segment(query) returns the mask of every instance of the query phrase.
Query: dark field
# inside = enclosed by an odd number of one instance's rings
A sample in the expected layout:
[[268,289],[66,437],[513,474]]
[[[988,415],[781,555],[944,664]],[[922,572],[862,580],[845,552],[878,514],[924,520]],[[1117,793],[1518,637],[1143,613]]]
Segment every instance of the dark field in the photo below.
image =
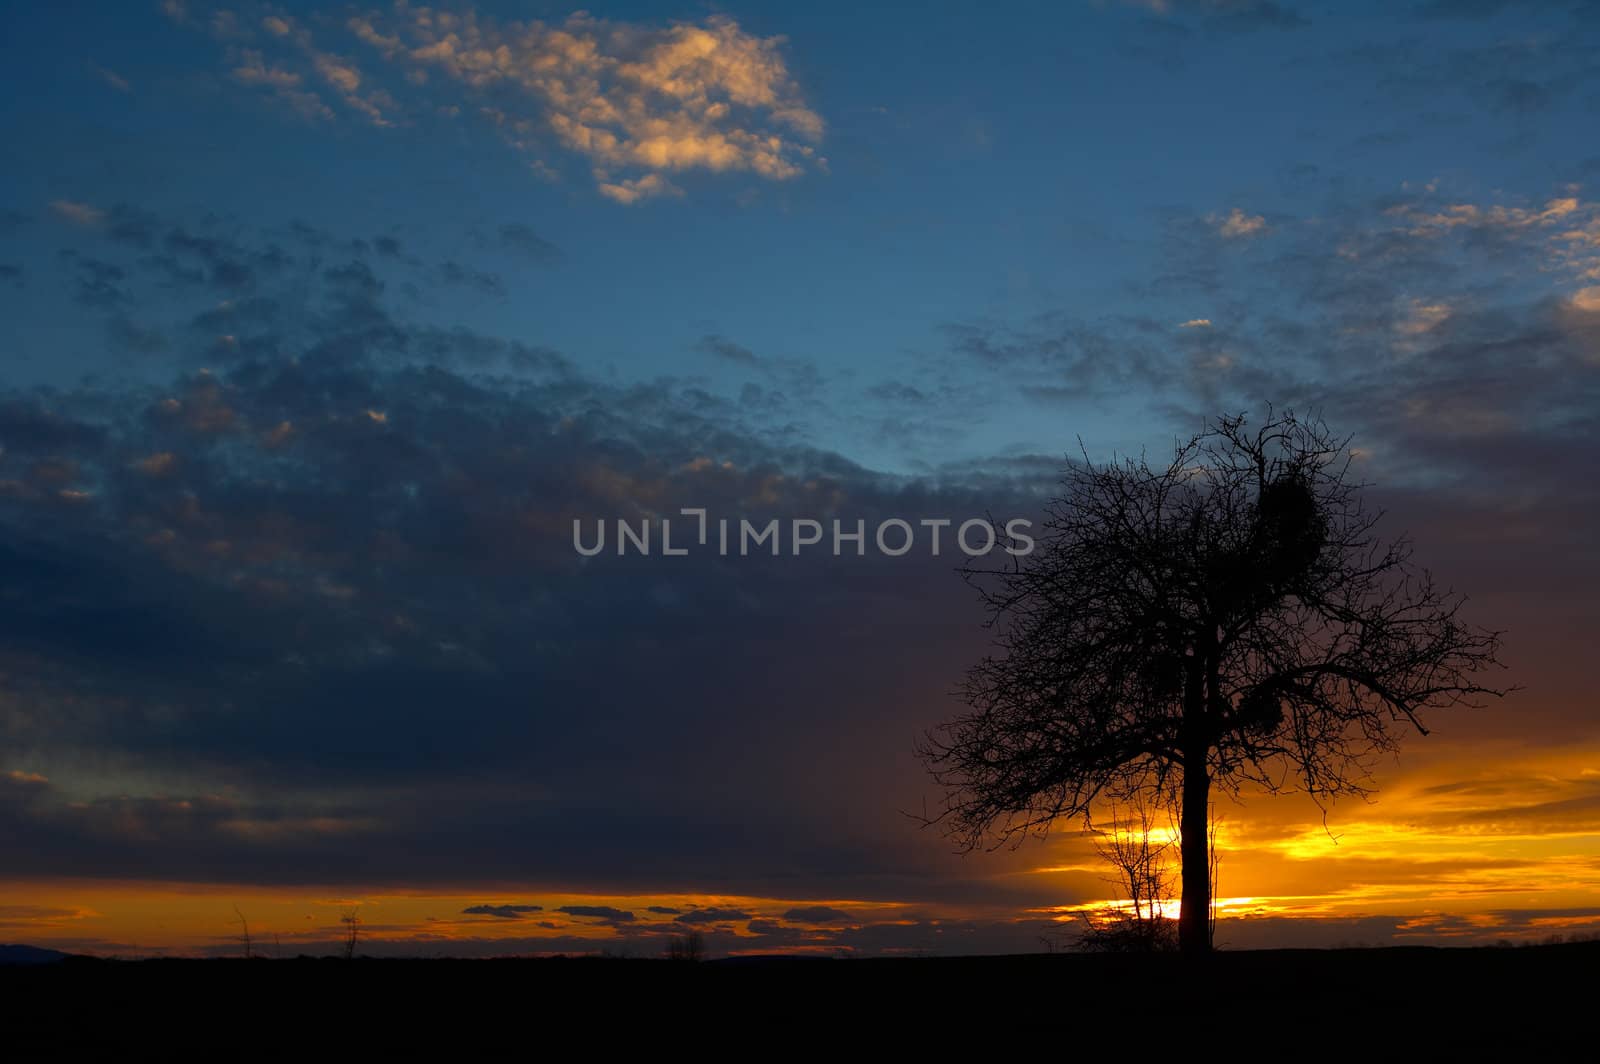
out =
[[343,1053],[359,1060],[378,1049],[448,1053],[448,1059],[621,1052],[657,1055],[778,1055],[784,1048],[836,1054],[870,1046],[942,1060],[960,1045],[977,1045],[982,1059],[1020,1054],[1137,1061],[1203,1054],[1202,1059],[1534,1059],[1568,1046],[1561,1059],[1594,1060],[1600,1052],[1596,1015],[1600,942],[1520,948],[1230,952],[1194,964],[1175,956],[1134,957],[1070,955],[866,960],[745,959],[702,963],[578,958],[482,960],[194,960],[106,961],[76,958],[52,965],[0,968],[0,991],[8,1049],[28,1049],[22,1060],[73,1054],[87,1045],[119,1046],[136,1057],[188,1044],[214,1057]]

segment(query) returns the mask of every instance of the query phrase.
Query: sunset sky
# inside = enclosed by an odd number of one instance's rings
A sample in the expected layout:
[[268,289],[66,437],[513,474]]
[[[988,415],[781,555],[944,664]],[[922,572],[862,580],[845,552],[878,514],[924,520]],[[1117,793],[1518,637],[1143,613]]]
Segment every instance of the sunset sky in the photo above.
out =
[[940,798],[913,750],[920,735],[963,708],[952,691],[989,642],[981,606],[946,554],[577,555],[571,524],[706,510],[712,519],[865,521],[1037,514],[1070,456],[1159,455],[1221,412],[1311,408],[1352,439],[1370,499],[1482,625],[1503,630],[1509,698],[1436,716],[1375,772],[1376,794],[1321,810],[1302,795],[1218,797],[1222,946],[1475,942],[1600,931],[1600,710],[1593,671],[1600,626],[1600,146],[1600,7],[1570,1],[1436,0],[1330,5],[1268,0],[1126,0],[974,4],[322,4],[137,0],[7,5],[0,15],[0,316],[0,940],[119,955],[236,953],[243,913],[259,951],[323,951],[358,908],[366,953],[433,956],[569,951],[659,955],[670,936],[697,928],[715,953],[1035,952],[1111,891],[1091,837],[1073,825],[1014,849],[963,855],[915,819]]

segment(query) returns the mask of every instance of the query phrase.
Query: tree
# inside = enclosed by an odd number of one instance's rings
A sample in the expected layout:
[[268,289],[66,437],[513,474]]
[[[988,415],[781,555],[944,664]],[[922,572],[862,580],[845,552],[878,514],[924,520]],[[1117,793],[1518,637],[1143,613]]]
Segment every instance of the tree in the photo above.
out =
[[1157,837],[1156,816],[1146,796],[1139,795],[1129,807],[1111,806],[1108,828],[1096,842],[1095,851],[1115,872],[1106,880],[1127,896],[1126,906],[1112,905],[1097,913],[1082,912],[1083,927],[1077,941],[1079,948],[1091,952],[1160,952],[1176,946],[1174,923],[1167,911],[1172,898],[1173,877],[1169,855],[1175,844],[1168,839]]
[[249,928],[248,922],[245,916],[235,903],[233,910],[241,928],[239,939],[242,946],[244,958],[248,960],[253,958],[253,940]]
[[697,930],[691,930],[682,935],[675,935],[670,939],[667,950],[667,958],[671,960],[697,962],[703,960],[705,955],[704,936]]
[[1286,412],[1251,430],[1244,415],[1222,417],[1176,448],[1170,464],[1153,468],[1145,458],[1069,465],[1032,551],[997,569],[972,562],[963,571],[988,608],[995,648],[967,673],[963,693],[970,711],[928,734],[919,750],[946,796],[938,822],[966,849],[1042,835],[1058,820],[1088,816],[1096,800],[1156,799],[1178,809],[1181,865],[1180,944],[1185,953],[1205,953],[1211,945],[1208,810],[1213,788],[1235,795],[1248,784],[1273,792],[1301,788],[1320,804],[1341,795],[1370,793],[1370,763],[1412,729],[1425,735],[1424,712],[1506,693],[1475,682],[1477,672],[1495,666],[1500,634],[1467,625],[1459,616],[1463,599],[1413,564],[1409,539],[1381,540],[1375,529],[1383,513],[1364,507],[1347,440],[1333,437],[1323,423]]
[[349,960],[353,959],[356,953],[359,939],[361,920],[359,916],[359,904],[345,911],[340,917],[340,921],[344,926],[341,955],[344,959]]

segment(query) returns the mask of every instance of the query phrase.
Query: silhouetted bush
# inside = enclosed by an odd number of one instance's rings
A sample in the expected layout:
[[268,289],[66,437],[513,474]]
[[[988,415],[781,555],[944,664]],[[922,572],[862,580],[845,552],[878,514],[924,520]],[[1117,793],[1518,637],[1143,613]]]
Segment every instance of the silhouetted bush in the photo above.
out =
[[1118,909],[1093,915],[1083,914],[1082,925],[1074,944],[1079,951],[1093,953],[1152,953],[1176,951],[1178,947],[1178,921],[1160,916],[1138,916]]
[[670,941],[667,950],[667,959],[678,961],[700,961],[704,959],[705,952],[703,935],[698,931],[690,931],[683,935],[674,936]]

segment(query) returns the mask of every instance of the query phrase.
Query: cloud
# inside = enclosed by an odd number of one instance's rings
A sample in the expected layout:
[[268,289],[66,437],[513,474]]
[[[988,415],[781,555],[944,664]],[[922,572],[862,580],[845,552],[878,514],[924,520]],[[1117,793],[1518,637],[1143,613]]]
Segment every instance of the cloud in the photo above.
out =
[[232,17],[212,19],[211,32],[223,46],[234,81],[270,92],[308,120],[331,121],[337,117],[325,94],[376,127],[401,124],[414,114],[476,116],[545,175],[554,151],[570,152],[585,161],[600,195],[627,206],[684,194],[671,177],[692,172],[743,173],[781,182],[827,166],[817,147],[825,131],[823,119],[808,106],[783,57],[783,39],[752,36],[724,14],[665,26],[605,20],[578,13],[559,23],[499,21],[470,7],[416,10],[399,3],[392,10],[364,12],[344,21],[342,39],[379,64],[376,74],[327,40],[338,32],[272,13],[253,22]]
[[1070,402],[1138,387],[1170,374],[1169,355],[1154,338],[1165,331],[1151,322],[1115,316],[1099,320],[1083,320],[1059,313],[1047,313],[1020,324],[992,321],[947,323],[943,328],[952,352],[960,358],[990,369],[1006,369],[1009,379],[1028,398],[1051,403]]
[[1600,286],[1590,286],[1578,290],[1569,297],[1569,303],[1574,309],[1586,313],[1600,313]]
[[[1243,242],[1217,238],[1230,215],[1174,217],[1151,279],[1129,288],[1141,309],[1118,315],[1115,301],[1097,318],[1052,312],[1024,321],[959,322],[946,326],[952,356],[972,365],[977,389],[999,387],[980,367],[1005,367],[1004,386],[1039,402],[1058,406],[1121,393],[1148,397],[1153,407],[1197,417],[1204,411],[1274,401],[1316,406],[1377,437],[1416,440],[1415,432],[1438,435],[1428,460],[1450,461],[1454,476],[1467,476],[1468,463],[1444,458],[1443,439],[1473,433],[1493,437],[1563,431],[1587,420],[1574,406],[1597,385],[1590,368],[1600,353],[1600,340],[1584,294],[1600,273],[1600,232],[1595,205],[1573,190],[1527,202],[1498,196],[1485,201],[1453,196],[1430,184],[1301,219],[1287,218]],[[1188,307],[1199,294],[1219,309],[1207,325],[1173,329],[1144,310],[1164,304]]]
[[45,788],[49,786],[49,780],[42,774],[20,770],[9,770],[0,775],[6,786],[22,789]]
[[111,88],[118,92],[126,94],[132,92],[132,87],[129,81],[114,71],[90,62],[89,67],[90,72]]
[[[1482,19],[1494,16],[1505,10],[1529,6],[1516,0],[1428,0],[1417,9],[1425,17],[1449,19]],[[1560,0],[1544,5],[1558,8],[1566,5]]]
[[302,118],[312,121],[333,121],[334,113],[317,94],[304,88],[304,77],[299,73],[280,66],[269,65],[258,50],[244,49],[235,54],[230,74],[233,80],[242,85],[266,89],[290,106]]
[[92,914],[78,909],[40,905],[0,905],[0,928],[35,934],[50,928],[60,927],[81,921]]
[[[1026,504],[1021,480],[995,490],[965,469],[916,482],[875,473],[826,451],[794,445],[767,405],[752,409],[690,381],[600,382],[552,349],[409,318],[407,285],[435,269],[384,254],[375,243],[296,226],[265,233],[111,209],[91,250],[59,261],[62,278],[110,284],[118,294],[92,312],[152,337],[139,385],[88,384],[69,394],[3,393],[0,423],[0,569],[17,600],[0,625],[0,668],[29,688],[0,706],[6,728],[57,784],[0,819],[0,841],[58,875],[100,866],[135,876],[179,877],[219,861],[240,877],[343,877],[336,854],[361,849],[361,873],[436,882],[469,868],[505,883],[546,876],[554,886],[661,882],[692,874],[751,887],[766,866],[821,884],[833,869],[857,868],[865,891],[902,890],[916,839],[883,845],[877,814],[824,830],[866,793],[888,823],[899,823],[878,771],[795,804],[826,745],[878,732],[892,704],[899,734],[912,732],[945,680],[892,681],[881,665],[979,639],[965,624],[925,631],[926,618],[965,600],[944,558],[862,561],[854,576],[825,580],[826,556],[739,567],[710,554],[652,571],[653,559],[579,559],[572,547],[572,521],[657,516],[689,504],[756,519],[972,515]],[[722,647],[779,623],[830,649],[832,676],[803,670],[774,693],[770,663],[725,661]],[[99,750],[104,764],[139,765],[137,779],[56,772],[73,751]],[[867,615],[908,634],[884,646],[851,635]],[[715,795],[729,785],[750,795],[732,824]],[[429,798],[395,797],[391,787],[425,781]],[[756,911],[701,905],[695,921]],[[671,771],[640,771],[667,753]],[[849,696],[826,693],[848,675]],[[571,751],[605,748],[601,761]]]
[[730,908],[708,907],[690,910],[677,916],[676,921],[683,924],[696,925],[745,921],[752,919],[752,915],[742,910]]
[[506,223],[499,226],[497,232],[500,245],[534,262],[547,263],[557,261],[563,257],[560,249],[542,237],[530,227],[521,223]]
[[697,349],[727,361],[747,365],[753,365],[759,361],[756,355],[748,349],[720,335],[707,333],[697,344]]
[[1411,237],[1442,241],[1456,240],[1473,249],[1487,251],[1538,246],[1541,265],[1570,274],[1580,281],[1600,280],[1600,204],[1566,194],[1533,206],[1500,203],[1484,205],[1467,202],[1438,202],[1435,198],[1397,203],[1385,212]]
[[576,917],[600,919],[609,923],[632,923],[636,918],[633,912],[619,909],[609,906],[569,905],[558,907],[555,911]]
[[498,275],[466,266],[451,259],[439,264],[436,271],[437,278],[440,284],[464,287],[486,295],[501,296],[505,294],[505,285]]
[[397,36],[411,38],[410,47],[391,53],[415,67],[439,70],[476,93],[502,86],[516,88],[538,105],[538,116],[565,146],[583,155],[602,170],[639,167],[653,173],[618,186],[634,188],[667,172],[694,169],[751,171],[776,180],[797,176],[814,153],[808,143],[822,135],[822,120],[805,106],[778,50],[782,40],[748,36],[729,18],[715,15],[701,25],[679,24],[663,29],[601,21],[577,14],[556,28],[535,22],[499,26],[468,9],[460,14],[443,13],[427,24],[414,20],[397,29]]
[[1207,29],[1231,32],[1250,32],[1260,30],[1291,30],[1310,24],[1299,12],[1274,0],[1121,0],[1125,5],[1145,9],[1160,17],[1172,17],[1185,19]]
[[462,910],[463,915],[486,915],[509,920],[520,919],[529,914],[543,911],[543,906],[535,904],[481,904],[468,907]]
[[1257,215],[1250,215],[1236,207],[1225,214],[1215,214],[1208,217],[1218,233],[1225,238],[1232,239],[1257,236],[1267,232],[1267,224],[1263,216]]
[[791,908],[783,914],[783,919],[793,923],[801,923],[820,924],[851,921],[853,916],[844,911],[830,906],[819,905]]
[[610,181],[603,180],[603,172],[597,172],[597,188],[602,195],[623,205],[632,206],[657,197],[680,197],[684,192],[660,174],[649,174],[639,178]]
[[105,212],[89,204],[70,200],[58,199],[50,202],[50,207],[57,216],[79,226],[90,227],[98,225],[104,220]]
[[[1340,62],[1357,68],[1356,76],[1371,80],[1391,98],[1416,107],[1407,125],[1408,136],[1427,137],[1441,122],[1472,123],[1461,131],[1469,139],[1477,135],[1488,139],[1488,148],[1496,154],[1521,151],[1542,135],[1532,122],[1544,114],[1553,114],[1568,106],[1584,107],[1592,74],[1592,23],[1582,15],[1582,5],[1567,5],[1560,0],[1542,5],[1521,5],[1520,32],[1465,32],[1449,37],[1453,44],[1443,44],[1431,34],[1401,35],[1383,43],[1364,44],[1340,57]],[[1424,16],[1443,14],[1447,5],[1462,11],[1473,4],[1441,5],[1438,8],[1422,10]],[[1512,125],[1492,120],[1505,115]]]
[[1446,323],[1451,313],[1450,304],[1442,302],[1427,303],[1417,299],[1411,299],[1407,303],[1402,316],[1395,324],[1396,332],[1400,334],[1402,344],[1412,341],[1429,333]]
[[124,268],[112,262],[71,251],[67,251],[62,254],[63,261],[70,264],[75,274],[75,298],[83,306],[97,308],[110,308],[128,303],[130,296],[124,284],[129,275]]
[[393,126],[399,105],[387,90],[373,85],[351,58],[319,48],[307,24],[275,13],[242,23],[233,11],[218,11],[209,25],[212,34],[222,45],[235,82],[270,91],[308,121],[336,121],[337,115],[313,85],[313,81],[350,112],[376,127]]

